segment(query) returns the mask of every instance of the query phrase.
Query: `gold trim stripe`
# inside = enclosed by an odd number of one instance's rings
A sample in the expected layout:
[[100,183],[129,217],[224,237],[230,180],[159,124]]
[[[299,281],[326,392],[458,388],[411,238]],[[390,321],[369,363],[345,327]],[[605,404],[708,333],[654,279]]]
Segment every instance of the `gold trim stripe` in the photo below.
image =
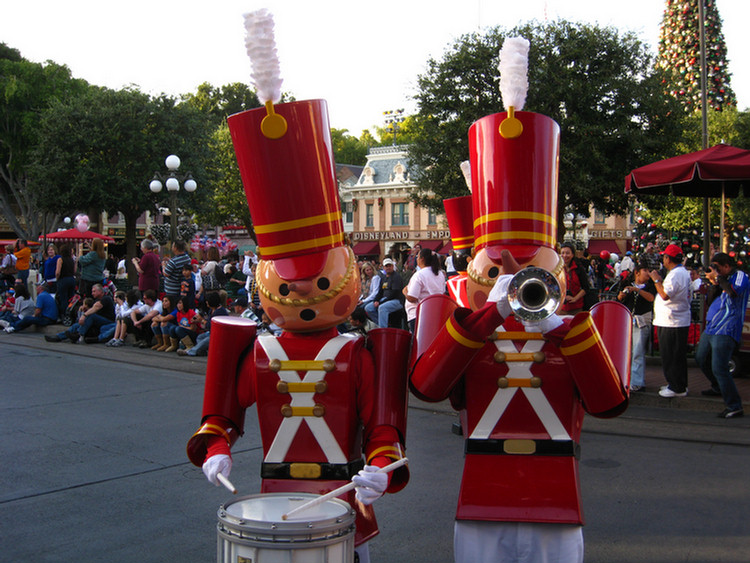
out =
[[281,245],[259,247],[259,254],[266,257],[319,247],[328,247],[340,243],[344,240],[343,232],[334,235],[305,240]]
[[459,333],[454,325],[452,319],[448,319],[445,326],[450,336],[460,344],[466,347],[470,348],[479,349],[484,346],[484,342],[479,342],[471,340],[465,337]]
[[501,332],[496,332],[493,336],[493,340],[544,340],[543,334],[539,333],[528,333],[524,331],[503,331]]
[[211,424],[204,424],[196,433],[196,435],[204,434],[217,435],[217,434],[225,438],[226,442],[231,444],[231,440],[228,434],[225,429],[217,425]]
[[560,349],[561,353],[566,356],[570,356],[578,354],[592,347],[597,345],[601,340],[597,332],[582,342],[578,344],[571,346],[565,347],[561,346]]
[[528,240],[536,242],[542,242],[550,245],[554,245],[556,241],[556,237],[552,235],[531,231],[504,231],[485,235],[476,238],[475,245],[478,246],[494,241],[500,240],[517,242],[519,240]]
[[579,324],[571,329],[567,334],[565,340],[569,340],[579,335],[588,330],[592,329],[593,325],[593,322],[590,316]]
[[[341,211],[335,212],[293,220],[257,226],[259,225],[254,226],[256,234],[265,234],[301,228],[329,222],[339,221],[342,216]],[[291,206],[294,202],[289,202]]]
[[474,221],[474,226],[475,228],[483,224],[494,221],[509,219],[524,219],[540,221],[548,224],[556,229],[557,227],[557,221],[555,217],[543,213],[523,211],[507,211],[503,212],[497,212],[481,216]]
[[[324,361],[304,360],[287,360],[285,361],[280,361],[280,370],[298,371],[319,370],[324,370]],[[294,383],[288,383],[291,389]]]
[[394,459],[400,459],[403,457],[400,449],[393,446],[384,446],[374,450],[374,451],[370,453],[368,457],[368,461],[379,455],[390,457]]

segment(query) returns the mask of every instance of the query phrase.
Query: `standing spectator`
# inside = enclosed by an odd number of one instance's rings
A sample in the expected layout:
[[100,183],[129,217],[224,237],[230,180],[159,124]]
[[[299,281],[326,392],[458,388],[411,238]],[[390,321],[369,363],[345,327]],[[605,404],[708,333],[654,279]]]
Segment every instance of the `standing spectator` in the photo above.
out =
[[187,299],[187,308],[192,310],[195,306],[196,287],[193,271],[192,263],[189,263],[182,267],[182,279],[180,289],[180,297],[183,297]]
[[431,295],[446,293],[446,275],[440,267],[439,257],[429,249],[422,249],[419,253],[417,259],[418,270],[411,278],[407,286],[403,291],[406,300],[405,307],[409,329],[413,333],[415,324],[417,306],[422,300]]
[[0,292],[5,292],[14,286],[17,272],[16,267],[16,258],[14,254],[15,247],[12,243],[5,246],[5,254],[0,265]]
[[417,262],[418,256],[422,249],[421,245],[419,243],[415,243],[405,262],[405,269],[412,272],[418,268],[418,264]]
[[618,294],[617,299],[627,306],[633,316],[631,375],[631,393],[643,390],[645,386],[645,356],[650,335],[652,331],[653,313],[653,305],[657,291],[654,283],[650,276],[650,272],[647,264],[643,263],[637,266],[634,273],[633,283],[622,288]]
[[28,281],[31,259],[31,251],[26,240],[24,239],[18,239],[16,243],[14,255],[15,255],[16,261],[15,267],[17,271],[16,276],[16,280],[25,285],[27,285]]
[[694,267],[689,270],[691,282],[690,286],[691,294],[691,299],[694,299],[700,291],[702,285],[702,281],[699,269],[698,267]]
[[81,269],[81,278],[79,286],[79,293],[83,296],[93,296],[96,302],[97,298],[93,294],[93,286],[96,284],[102,284],[104,277],[104,272],[106,261],[106,254],[104,248],[104,242],[100,239],[93,239],[90,251],[79,258],[78,263]]
[[44,282],[37,285],[37,296],[34,313],[17,320],[3,330],[10,333],[20,331],[32,325],[41,326],[46,326],[57,321],[57,307],[54,298],[50,295],[48,285]]
[[204,299],[207,292],[212,291],[217,291],[221,289],[223,285],[220,280],[223,279],[223,272],[222,267],[219,263],[221,258],[217,247],[209,247],[206,254],[207,260],[200,269],[202,280],[202,284],[204,295]]
[[652,271],[650,275],[655,285],[658,294],[654,303],[654,324],[657,328],[657,333],[663,370],[667,384],[659,391],[659,395],[666,398],[687,396],[687,349],[689,328],[691,320],[690,297],[690,276],[682,264],[683,257],[681,247],[670,243],[662,254],[662,258],[667,274],[664,280],[657,271]]
[[567,291],[563,301],[562,309],[566,314],[573,315],[583,310],[584,304],[584,299],[589,289],[588,278],[586,270],[578,261],[575,256],[575,247],[573,243],[569,242],[565,242],[561,246],[560,254],[565,268]]
[[168,260],[163,269],[164,279],[165,293],[173,297],[172,303],[176,305],[176,301],[180,294],[182,280],[183,280],[182,270],[185,265],[190,265],[191,261],[190,257],[187,253],[185,241],[177,240],[172,244],[172,258]]
[[101,283],[98,283],[91,286],[91,291],[94,302],[93,306],[83,315],[79,318],[78,322],[80,326],[79,330],[81,337],[78,342],[82,342],[91,328],[100,328],[105,325],[113,323],[116,319],[114,302],[111,296],[106,293]]
[[701,337],[696,353],[696,361],[711,384],[711,388],[702,394],[722,396],[726,407],[717,417],[722,418],[735,418],[743,416],[742,401],[729,369],[729,363],[736,347],[740,344],[747,303],[750,292],[750,281],[745,273],[737,268],[734,259],[726,253],[720,252],[713,256],[710,270],[707,274],[708,281],[722,290],[720,295],[711,301],[706,317],[706,327]]
[[385,269],[385,277],[382,282],[379,292],[374,301],[368,304],[365,308],[369,318],[380,327],[387,327],[388,323],[389,315],[394,312],[403,310],[403,306],[402,302],[403,296],[403,281],[400,275],[395,268],[395,263],[392,258],[387,258],[382,262]]
[[620,275],[624,275],[626,271],[629,273],[633,273],[635,269],[635,264],[633,260],[631,251],[627,251],[622,259],[620,263]]
[[57,270],[57,266],[60,258],[56,251],[55,245],[51,243],[47,247],[47,252],[46,250],[47,257],[44,261],[42,271],[43,281],[46,282],[46,289],[50,294],[55,294],[57,290],[57,278],[56,274]]
[[661,270],[662,266],[662,261],[659,256],[657,252],[657,248],[653,242],[648,242],[641,257],[640,256],[639,262],[645,262],[649,267],[650,271],[657,271]]
[[56,265],[55,276],[57,280],[57,289],[55,297],[58,308],[58,317],[62,318],[66,311],[69,301],[73,297],[76,288],[75,271],[75,262],[71,254],[71,246],[67,243],[63,243],[60,247],[60,255]]
[[132,262],[138,274],[138,288],[142,295],[150,289],[158,293],[159,287],[159,280],[161,265],[158,253],[158,246],[152,241],[148,239],[144,239],[140,245],[142,252],[142,258],[136,257],[132,258]]

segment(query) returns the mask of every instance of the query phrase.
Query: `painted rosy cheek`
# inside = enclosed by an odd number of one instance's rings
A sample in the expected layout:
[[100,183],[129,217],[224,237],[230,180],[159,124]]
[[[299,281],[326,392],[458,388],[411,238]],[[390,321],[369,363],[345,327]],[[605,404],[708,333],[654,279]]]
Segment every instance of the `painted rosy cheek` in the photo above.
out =
[[334,315],[342,317],[346,315],[352,303],[352,299],[351,296],[345,295],[336,299],[334,306]]
[[266,312],[273,323],[281,327],[285,324],[285,319],[280,311],[272,307],[269,307]]
[[483,307],[487,300],[487,295],[480,291],[476,291],[473,297],[474,305],[474,310],[477,310]]

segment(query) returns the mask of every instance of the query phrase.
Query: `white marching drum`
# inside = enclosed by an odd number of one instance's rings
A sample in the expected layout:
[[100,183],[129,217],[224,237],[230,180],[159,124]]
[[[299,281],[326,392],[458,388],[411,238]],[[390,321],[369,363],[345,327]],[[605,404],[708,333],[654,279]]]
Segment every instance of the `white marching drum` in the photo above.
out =
[[355,513],[348,503],[337,498],[329,500],[301,512],[285,520],[281,518],[291,510],[317,497],[313,494],[299,493],[271,493],[246,496],[222,505],[218,511],[218,563],[354,563],[354,527]]

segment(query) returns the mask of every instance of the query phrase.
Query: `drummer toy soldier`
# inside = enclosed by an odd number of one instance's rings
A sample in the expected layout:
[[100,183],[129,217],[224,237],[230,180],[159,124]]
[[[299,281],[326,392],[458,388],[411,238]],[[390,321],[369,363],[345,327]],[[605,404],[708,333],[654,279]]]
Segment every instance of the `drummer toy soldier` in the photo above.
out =
[[[339,334],[336,328],[355,309],[360,291],[360,278],[354,254],[345,243],[326,104],[321,99],[276,105],[260,96],[266,107],[232,115],[228,121],[261,255],[256,276],[262,307],[272,322],[284,330],[280,336],[256,335],[256,324],[241,318],[216,318],[212,323],[201,426],[188,443],[188,456],[216,485],[218,472],[227,477],[231,468],[230,448],[244,432],[245,409],[256,403],[264,458],[261,469],[262,493],[293,492],[324,494],[354,479],[358,489],[342,498],[356,508],[356,542],[360,562],[369,560],[365,542],[378,533],[371,503],[385,492],[397,492],[409,481],[406,465],[388,474],[375,471],[403,457],[406,414],[406,359],[410,336],[407,331],[386,328],[369,332],[367,345],[363,337]],[[268,13],[257,12],[267,27]]]
[[561,259],[556,252],[557,174],[560,127],[546,116],[517,110],[505,100],[510,111],[485,117],[473,124],[469,132],[476,255],[469,267],[468,297],[472,310],[456,306],[449,298],[432,297],[421,304],[415,333],[417,340],[410,384],[415,395],[430,402],[448,399],[461,414],[466,454],[455,524],[456,562],[497,561],[583,561],[581,497],[578,476],[579,440],[584,411],[599,417],[613,417],[625,411],[628,400],[630,315],[618,302],[604,302],[591,311],[562,319],[553,313],[559,301],[527,304],[520,289],[511,309],[508,292],[514,293],[519,280],[511,281],[519,270],[539,288],[534,276],[565,294],[565,279]]

